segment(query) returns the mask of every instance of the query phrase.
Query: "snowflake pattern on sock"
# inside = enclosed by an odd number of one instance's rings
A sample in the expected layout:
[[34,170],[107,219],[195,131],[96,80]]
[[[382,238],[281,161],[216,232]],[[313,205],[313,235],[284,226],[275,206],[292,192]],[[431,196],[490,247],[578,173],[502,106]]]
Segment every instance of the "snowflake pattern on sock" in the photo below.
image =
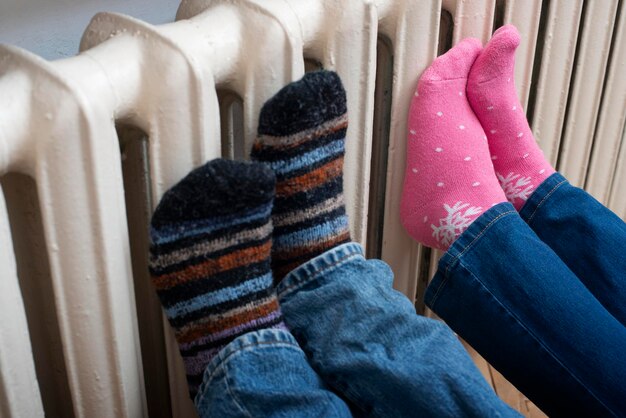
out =
[[452,206],[444,203],[443,206],[447,215],[439,220],[439,225],[431,224],[432,231],[432,235],[443,247],[448,247],[455,241],[457,237],[465,231],[477,216],[484,212],[482,207],[471,206],[469,203],[458,201]]
[[515,205],[517,199],[518,199],[524,202],[528,199],[534,190],[534,186],[531,182],[531,177],[527,177],[511,172],[504,176],[496,172],[497,177],[508,201]]

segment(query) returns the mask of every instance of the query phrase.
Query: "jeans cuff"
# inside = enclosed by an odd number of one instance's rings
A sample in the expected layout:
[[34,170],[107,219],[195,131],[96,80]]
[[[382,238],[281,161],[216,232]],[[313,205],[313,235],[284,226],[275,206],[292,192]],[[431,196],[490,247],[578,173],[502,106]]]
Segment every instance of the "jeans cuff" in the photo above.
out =
[[433,306],[441,290],[445,287],[450,273],[457,264],[462,256],[466,253],[487,233],[489,229],[499,221],[508,216],[518,216],[518,213],[511,203],[505,202],[496,205],[485,212],[474,221],[467,230],[460,235],[440,260],[436,274],[426,290],[425,297],[425,301],[429,306]]
[[539,209],[541,208],[557,189],[568,182],[560,173],[556,172],[542,182],[531,195],[525,204],[524,204],[519,213],[521,217],[526,223],[530,224]]
[[252,347],[265,345],[286,346],[293,346],[300,349],[300,347],[293,335],[285,328],[271,328],[269,329],[263,329],[247,333],[236,338],[220,350],[211,360],[206,367],[203,375],[203,379],[196,396],[194,402],[197,405],[211,381],[216,370],[233,354],[245,349],[251,349]]
[[351,242],[335,247],[299,266],[293,270],[281,281],[277,287],[277,291],[279,299],[292,292],[298,289],[317,278],[321,275],[335,269],[349,261],[355,258],[363,258],[364,251],[361,245],[357,243]]

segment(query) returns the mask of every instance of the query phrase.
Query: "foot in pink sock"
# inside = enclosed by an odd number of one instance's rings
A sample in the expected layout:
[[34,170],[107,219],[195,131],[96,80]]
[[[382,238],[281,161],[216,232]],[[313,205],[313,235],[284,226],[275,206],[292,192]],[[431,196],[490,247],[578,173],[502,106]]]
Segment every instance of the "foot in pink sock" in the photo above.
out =
[[515,90],[514,75],[515,51],[520,41],[519,33],[513,25],[507,25],[498,29],[472,66],[469,76],[467,87],[468,100],[487,134],[492,158],[497,177],[509,201],[519,210],[533,192],[544,180],[555,172],[551,165],[545,159],[533,136]]
[[463,231],[482,213],[493,205],[507,201],[495,177],[489,153],[486,136],[466,98],[466,86],[469,70],[481,49],[480,41],[473,39],[465,39],[447,53],[436,59],[420,78],[417,90],[411,104],[408,126],[407,162],[400,213],[402,224],[413,238],[428,246],[446,250]]

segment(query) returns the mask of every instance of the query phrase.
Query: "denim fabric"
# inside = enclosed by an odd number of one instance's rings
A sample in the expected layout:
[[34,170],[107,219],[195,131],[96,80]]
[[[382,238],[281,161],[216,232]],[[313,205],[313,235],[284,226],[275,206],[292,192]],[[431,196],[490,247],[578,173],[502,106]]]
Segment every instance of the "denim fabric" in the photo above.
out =
[[552,249],[605,307],[611,313],[626,326],[626,225],[622,220],[584,191],[569,184],[562,175],[555,173],[541,184],[521,210],[520,215],[536,233],[538,237]]
[[[425,302],[508,379],[550,416],[583,416],[587,417],[626,416],[626,328],[604,308],[553,250],[536,235],[508,202],[493,207],[478,218],[457,240],[440,261],[438,270],[426,293]],[[572,245],[586,246],[586,242],[573,242]],[[550,190],[543,197],[550,199]],[[554,207],[546,203],[545,209]]]
[[454,334],[443,323],[416,315],[413,304],[400,293],[392,289],[392,272],[386,264],[377,260],[364,260],[361,246],[354,243],[347,243],[327,252],[292,271],[278,286],[278,292],[286,323],[309,359],[312,366],[331,387],[354,405],[353,413],[357,416],[398,417],[497,417],[518,415],[498,398],[479,372]]
[[304,354],[291,334],[287,330],[269,329],[249,333],[237,338],[220,351],[207,367],[195,403],[200,417],[284,417],[288,418],[333,417],[352,417],[347,404],[329,390],[309,365]]

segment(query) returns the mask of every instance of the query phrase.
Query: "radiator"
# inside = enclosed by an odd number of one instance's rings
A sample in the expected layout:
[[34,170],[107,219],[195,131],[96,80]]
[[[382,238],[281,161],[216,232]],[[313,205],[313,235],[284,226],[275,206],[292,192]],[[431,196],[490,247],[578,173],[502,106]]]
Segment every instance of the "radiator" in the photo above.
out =
[[523,37],[517,56],[515,82],[534,132],[548,159],[574,184],[583,187],[621,216],[626,218],[626,152],[624,126],[626,115],[626,10],[619,0],[182,0],[175,22],[156,27],[121,14],[96,14],[84,32],[78,56],[51,62],[12,46],[0,45],[0,259],[0,417],[70,416],[83,417],[195,416],[175,342],[150,284],[146,266],[148,219],[160,196],[192,168],[214,157],[245,158],[254,137],[260,105],[283,85],[301,77],[305,71],[328,67],[340,73],[347,91],[350,121],[345,164],[345,188],[353,238],[366,246],[368,256],[385,259],[395,272],[395,287],[415,301],[418,312],[424,312],[422,294],[441,254],[416,245],[404,232],[397,218],[404,170],[407,110],[420,73],[436,56],[464,37],[475,36],[486,42],[495,28],[505,23],[515,23]]

